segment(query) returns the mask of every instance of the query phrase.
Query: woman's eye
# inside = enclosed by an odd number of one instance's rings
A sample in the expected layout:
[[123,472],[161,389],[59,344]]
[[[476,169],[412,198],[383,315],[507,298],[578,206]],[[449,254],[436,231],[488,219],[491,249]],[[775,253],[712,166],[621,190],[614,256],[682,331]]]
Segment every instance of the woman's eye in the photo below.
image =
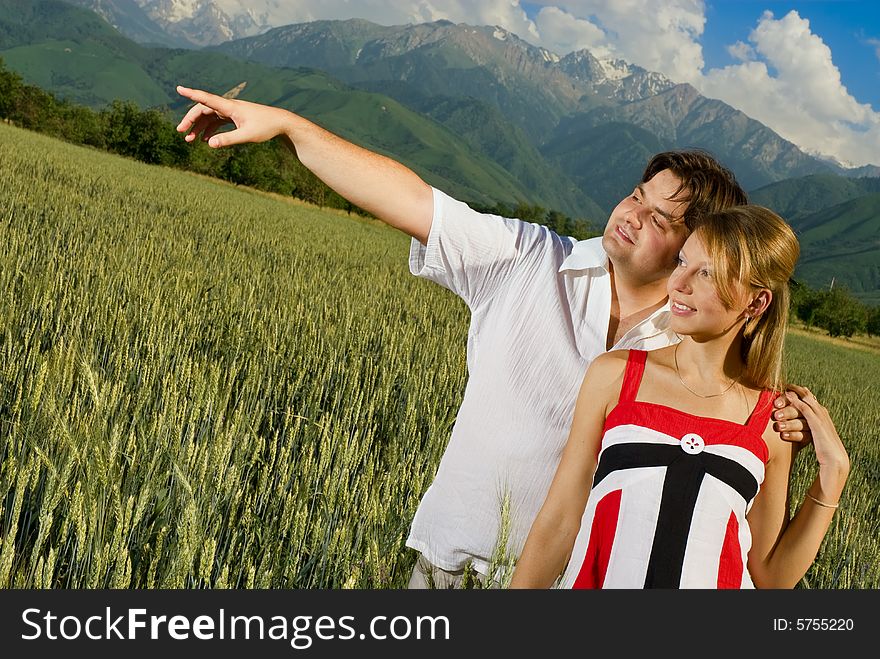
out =
[[682,267],[685,265],[684,261],[681,257],[677,257],[676,260],[678,267]]

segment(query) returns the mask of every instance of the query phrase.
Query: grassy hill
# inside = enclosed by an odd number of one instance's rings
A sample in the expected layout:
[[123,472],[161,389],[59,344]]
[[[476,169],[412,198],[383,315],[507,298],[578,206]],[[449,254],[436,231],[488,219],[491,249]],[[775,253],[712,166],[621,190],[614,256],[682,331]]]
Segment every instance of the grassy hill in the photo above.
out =
[[832,281],[846,286],[866,304],[880,305],[880,178],[847,178],[835,175],[813,175],[779,182],[749,192],[750,201],[774,210],[792,224],[798,234],[802,250],[796,276],[815,288],[828,287]]
[[138,57],[146,49],[121,35],[105,21],[94,13],[71,5],[60,0],[0,0],[0,50],[55,39],[61,37],[78,42],[88,41],[102,44],[117,55],[129,58]]
[[868,194],[880,192],[880,177],[847,178],[842,176],[827,174],[822,174],[784,180],[750,191],[749,196],[752,202],[774,209],[792,223],[823,210]]
[[880,305],[880,192],[862,196],[792,222],[802,246],[802,255],[795,275],[815,287],[829,286],[833,279],[837,284],[844,284],[858,297],[868,304]]
[[33,45],[20,46],[0,51],[0,55],[8,68],[17,72],[28,82],[79,104],[95,108],[103,107],[116,99],[130,100],[142,107],[164,106],[172,101],[168,91],[145,72],[139,61],[121,58],[104,44],[90,40],[79,42],[67,40],[47,40]]
[[614,122],[594,127],[575,118],[562,121],[549,142],[542,147],[542,152],[548,159],[565,171],[572,172],[572,177],[581,188],[594,190],[593,197],[602,207],[607,215],[624,197],[631,193],[636,183],[640,181],[646,164],[654,154],[673,147],[663,142],[653,134],[633,124]]
[[124,37],[94,13],[57,0],[0,0],[0,52],[7,66],[20,74],[30,83],[81,104],[99,108],[115,99],[131,100],[145,107],[168,103],[171,96],[142,69],[142,64],[149,56],[149,50]]
[[[424,47],[407,52],[405,29],[393,39],[370,46],[368,40],[395,30],[358,21],[297,26],[323,38],[313,57],[329,62],[363,88],[355,89],[322,72],[308,69],[276,69],[231,58],[219,52],[145,48],[125,38],[95,14],[54,0],[0,0],[0,56],[29,82],[95,108],[117,98],[133,100],[141,106],[170,106],[169,117],[179,118],[185,107],[173,91],[178,82],[221,92],[247,80],[243,98],[290,108],[348,139],[404,162],[434,185],[459,198],[483,206],[522,201],[584,218],[601,227],[611,208],[630,190],[650,155],[673,145],[645,128],[620,121],[595,126],[579,115],[560,120],[551,139],[538,150],[509,114],[527,115],[506,97],[518,90],[525,96],[540,77],[526,66],[515,87],[496,89],[487,72],[516,70],[503,60],[504,44],[480,31],[470,43],[460,34],[426,41]],[[830,175],[817,175],[779,182],[752,192],[752,200],[777,210],[800,230],[804,255],[797,274],[812,286],[827,286],[831,280],[847,284],[864,302],[880,303],[880,264],[874,235],[876,199],[870,196],[880,192],[880,178],[851,179]],[[741,138],[755,138],[746,116],[723,114],[719,121],[736,124]],[[724,136],[719,124],[692,117],[693,131]],[[673,103],[672,93],[643,104],[649,109],[664,101],[681,113],[689,106]],[[295,59],[310,54],[305,40],[284,55]],[[351,64],[366,45],[369,67],[359,69]],[[418,29],[443,35],[449,26],[439,22]],[[229,45],[238,48],[264,43],[257,37]],[[452,95],[480,89],[483,100]],[[420,74],[399,81],[408,66]],[[270,33],[261,54],[272,56]],[[557,108],[545,116],[557,121]],[[635,118],[639,103],[629,105]],[[457,77],[449,75],[450,69],[462,70]]]

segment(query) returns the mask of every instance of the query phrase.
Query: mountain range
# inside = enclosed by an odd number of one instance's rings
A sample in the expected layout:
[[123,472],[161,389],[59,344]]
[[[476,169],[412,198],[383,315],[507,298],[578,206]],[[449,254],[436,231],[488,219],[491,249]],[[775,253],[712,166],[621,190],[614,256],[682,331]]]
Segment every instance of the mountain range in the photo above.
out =
[[[116,98],[132,99],[143,106],[167,106],[174,115],[183,109],[172,89],[178,83],[221,91],[247,81],[244,98],[289,107],[347,138],[404,161],[433,184],[480,206],[519,201],[555,208],[601,225],[613,205],[631,190],[650,154],[670,148],[699,147],[710,150],[732,169],[757,202],[763,199],[800,229],[804,252],[799,272],[816,286],[835,276],[865,297],[880,289],[880,249],[870,232],[872,211],[880,167],[868,166],[852,171],[808,155],[760,123],[722,102],[701,96],[696,89],[620,60],[601,59],[584,50],[561,57],[498,27],[459,25],[448,22],[386,27],[360,20],[326,21],[271,27],[283,9],[268,0],[244,3],[237,0],[83,0],[0,0],[0,58],[34,84],[97,108]],[[859,252],[847,246],[859,234]]]
[[[496,107],[556,164],[565,161],[567,172],[588,170],[601,156],[581,134],[610,123],[627,124],[641,129],[625,136],[651,151],[658,144],[667,148],[703,146],[733,168],[745,188],[753,188],[786,178],[823,172],[846,173],[805,153],[758,122],[722,102],[703,97],[689,84],[675,84],[666,77],[617,60],[600,60],[584,49],[561,58],[498,27],[457,25],[442,21],[423,25],[384,27],[358,20],[313,22],[276,28],[258,36],[228,42],[213,48],[236,57],[276,67],[305,66],[317,68],[356,87],[389,94],[409,106],[432,107],[438,99],[464,97]],[[627,191],[616,187],[609,196],[618,199]],[[560,144],[581,144],[579,149],[560,149]],[[596,190],[582,187],[585,193],[594,197]],[[645,130],[653,136],[644,144]]]

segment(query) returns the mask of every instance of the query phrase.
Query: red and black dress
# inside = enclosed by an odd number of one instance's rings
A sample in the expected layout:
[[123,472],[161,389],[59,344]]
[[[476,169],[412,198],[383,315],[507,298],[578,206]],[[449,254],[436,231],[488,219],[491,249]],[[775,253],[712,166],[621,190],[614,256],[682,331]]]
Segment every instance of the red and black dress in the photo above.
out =
[[635,400],[646,363],[645,351],[630,351],[618,403],[606,419],[596,473],[570,560],[561,583],[565,588],[754,588],[745,564],[752,541],[746,515],[762,483],[769,452],[762,438],[772,407],[772,392],[764,391],[745,426],[726,420],[697,416],[662,405]]

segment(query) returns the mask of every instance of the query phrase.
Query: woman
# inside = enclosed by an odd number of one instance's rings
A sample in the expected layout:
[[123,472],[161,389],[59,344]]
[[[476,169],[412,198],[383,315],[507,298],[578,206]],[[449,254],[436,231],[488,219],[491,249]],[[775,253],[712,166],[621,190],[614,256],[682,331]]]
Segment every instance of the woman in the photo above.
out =
[[547,497],[529,534],[510,587],[551,587],[564,569],[562,587],[603,587],[790,588],[797,584],[814,560],[835,511],[849,471],[849,459],[828,413],[808,391],[804,401],[788,395],[810,424],[819,470],[797,514],[788,521],[788,484],[797,446],[780,439],[769,418],[775,392],[782,391],[781,361],[789,304],[788,286],[800,249],[789,225],[771,211],[757,206],[743,206],[703,217],[681,250],[677,267],[668,284],[672,328],[683,338],[679,345],[650,352],[611,352],[593,361],[583,381],[569,438]]

